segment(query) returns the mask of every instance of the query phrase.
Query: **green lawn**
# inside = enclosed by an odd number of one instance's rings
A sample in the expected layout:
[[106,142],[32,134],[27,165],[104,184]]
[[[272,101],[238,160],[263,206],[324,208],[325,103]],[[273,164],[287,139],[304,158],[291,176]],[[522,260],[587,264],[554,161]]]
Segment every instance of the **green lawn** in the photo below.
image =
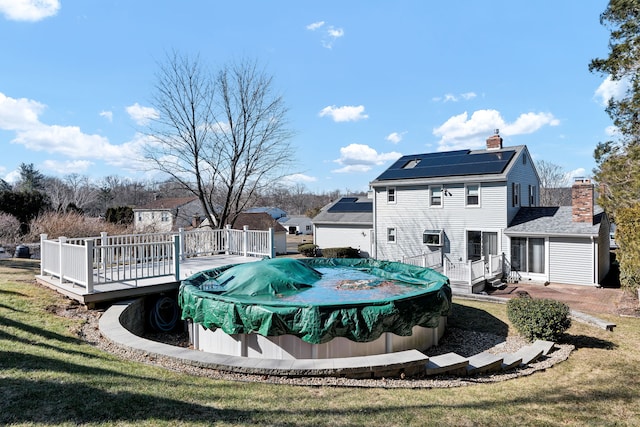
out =
[[[84,342],[77,337],[78,321],[56,316],[46,308],[61,303],[61,296],[35,284],[33,277],[40,265],[32,260],[0,260],[0,425],[226,425],[373,425],[396,426],[417,425],[640,425],[640,319],[602,316],[618,325],[613,333],[574,322],[567,340],[578,347],[568,360],[546,371],[504,382],[448,389],[369,389],[318,387],[303,387],[222,381],[182,374],[151,366],[119,359]],[[497,318],[496,327],[507,322],[504,305],[457,301],[463,307],[485,310]],[[483,323],[479,328],[492,328]],[[479,310],[465,310],[475,314]]]

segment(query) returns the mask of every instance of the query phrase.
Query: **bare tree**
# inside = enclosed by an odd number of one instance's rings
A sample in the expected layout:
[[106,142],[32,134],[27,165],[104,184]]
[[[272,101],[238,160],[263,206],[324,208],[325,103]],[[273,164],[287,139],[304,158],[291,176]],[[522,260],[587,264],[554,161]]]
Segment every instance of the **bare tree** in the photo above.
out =
[[566,204],[565,198],[566,190],[570,185],[567,173],[558,165],[544,160],[536,161],[536,168],[540,181],[540,206],[558,206]]
[[260,193],[290,171],[291,151],[288,141],[292,134],[287,128],[286,116],[287,110],[282,97],[273,93],[273,80],[253,62],[247,60],[223,66],[216,74],[209,73],[201,64],[199,59],[173,53],[159,68],[153,101],[153,105],[158,114],[149,127],[152,142],[147,146],[146,158],[151,161],[153,168],[168,175],[200,200],[205,215],[211,226],[220,227],[232,222],[245,207],[250,206]]

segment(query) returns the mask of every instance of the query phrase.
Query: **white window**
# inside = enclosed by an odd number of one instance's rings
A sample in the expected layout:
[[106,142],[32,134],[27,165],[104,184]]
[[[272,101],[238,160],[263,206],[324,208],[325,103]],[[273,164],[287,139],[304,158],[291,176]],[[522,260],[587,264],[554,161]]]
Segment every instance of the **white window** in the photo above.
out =
[[393,187],[388,187],[387,190],[387,202],[390,203],[395,203],[396,201],[396,189]]
[[138,221],[142,221],[142,214],[140,213],[138,213]]
[[430,187],[430,205],[433,206],[442,206],[442,187],[440,186],[433,186],[435,187]]
[[162,212],[161,215],[161,221],[164,222],[168,222],[169,220],[169,213],[167,212]]
[[466,186],[466,206],[479,206],[480,202],[480,191],[479,184],[472,184]]
[[443,246],[443,234],[442,230],[425,230],[423,233],[423,244],[430,246]]
[[387,228],[387,241],[390,242],[396,242],[396,229],[394,228]]
[[512,183],[512,205],[513,207],[520,206],[520,184],[518,183]]

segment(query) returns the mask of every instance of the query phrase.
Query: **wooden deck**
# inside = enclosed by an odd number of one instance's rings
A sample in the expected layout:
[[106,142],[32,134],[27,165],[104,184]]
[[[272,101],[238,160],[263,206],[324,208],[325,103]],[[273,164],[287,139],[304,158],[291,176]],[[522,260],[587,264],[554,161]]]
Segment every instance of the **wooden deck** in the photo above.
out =
[[[85,305],[92,306],[99,303],[129,299],[142,296],[177,290],[180,284],[173,275],[135,280],[127,280],[119,282],[94,285],[93,292],[88,293],[85,287],[69,282],[60,283],[59,278],[46,275],[37,275],[36,280],[41,284],[55,290],[60,293]],[[217,255],[213,256],[188,258],[180,262],[180,280],[184,279],[200,271],[227,265],[258,261],[262,258],[228,255]]]

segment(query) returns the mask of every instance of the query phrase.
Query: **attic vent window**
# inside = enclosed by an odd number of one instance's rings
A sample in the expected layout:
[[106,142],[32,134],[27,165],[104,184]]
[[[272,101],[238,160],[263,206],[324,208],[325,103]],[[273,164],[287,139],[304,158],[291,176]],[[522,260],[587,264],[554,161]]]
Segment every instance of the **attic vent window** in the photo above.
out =
[[410,160],[401,168],[406,169],[410,169],[414,168],[420,163],[421,159],[414,159]]

